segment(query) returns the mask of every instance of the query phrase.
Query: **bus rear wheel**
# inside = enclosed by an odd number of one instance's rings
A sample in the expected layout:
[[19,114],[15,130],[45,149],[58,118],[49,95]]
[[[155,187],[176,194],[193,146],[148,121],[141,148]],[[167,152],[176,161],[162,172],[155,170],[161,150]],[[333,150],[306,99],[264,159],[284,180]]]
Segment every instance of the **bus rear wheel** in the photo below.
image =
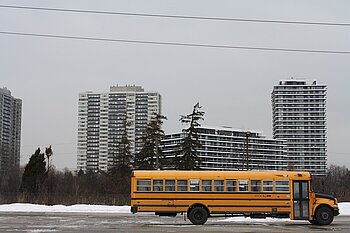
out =
[[324,206],[320,206],[322,207],[317,208],[315,215],[315,220],[314,218],[315,224],[320,225],[327,225],[331,224],[334,218],[334,214],[332,210],[328,207]]
[[199,206],[197,207],[193,207],[189,212],[188,217],[192,224],[197,225],[202,225],[207,221],[208,217],[209,213],[208,215],[207,209],[206,211],[203,207],[199,207]]

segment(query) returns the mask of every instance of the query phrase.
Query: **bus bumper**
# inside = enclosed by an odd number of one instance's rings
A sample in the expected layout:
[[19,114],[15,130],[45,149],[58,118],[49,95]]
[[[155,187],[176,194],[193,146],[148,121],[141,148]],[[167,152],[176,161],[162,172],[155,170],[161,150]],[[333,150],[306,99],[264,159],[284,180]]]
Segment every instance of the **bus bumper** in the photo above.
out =
[[135,214],[136,212],[137,214],[137,206],[131,206],[131,213]]

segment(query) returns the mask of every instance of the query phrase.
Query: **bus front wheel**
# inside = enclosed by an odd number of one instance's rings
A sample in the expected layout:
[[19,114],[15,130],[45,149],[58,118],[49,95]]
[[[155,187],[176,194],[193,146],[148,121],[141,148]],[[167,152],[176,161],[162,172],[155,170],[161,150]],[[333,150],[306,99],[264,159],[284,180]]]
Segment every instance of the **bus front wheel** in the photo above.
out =
[[206,211],[203,207],[199,207],[193,207],[189,212],[188,217],[192,224],[197,225],[202,225],[206,222],[208,218],[208,214],[207,209]]
[[332,223],[334,217],[334,213],[333,212],[329,207],[325,206],[320,206],[322,207],[317,208],[315,215],[315,224],[320,225],[328,225]]

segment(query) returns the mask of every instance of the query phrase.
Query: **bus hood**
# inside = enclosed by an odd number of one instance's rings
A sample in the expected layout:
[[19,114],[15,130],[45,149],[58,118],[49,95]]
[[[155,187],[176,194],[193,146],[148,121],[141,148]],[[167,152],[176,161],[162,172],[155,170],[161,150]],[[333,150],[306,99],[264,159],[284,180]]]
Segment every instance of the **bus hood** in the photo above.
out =
[[315,197],[330,199],[330,200],[334,200],[335,202],[336,198],[334,196],[330,195],[323,194],[319,193],[314,194],[317,196]]

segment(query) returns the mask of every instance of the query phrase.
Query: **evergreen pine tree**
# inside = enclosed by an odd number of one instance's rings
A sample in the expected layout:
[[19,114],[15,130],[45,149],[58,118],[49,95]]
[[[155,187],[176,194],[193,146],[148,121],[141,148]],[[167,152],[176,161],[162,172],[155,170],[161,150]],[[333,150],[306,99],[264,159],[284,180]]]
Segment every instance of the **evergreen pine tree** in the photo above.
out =
[[117,152],[115,158],[114,156],[113,166],[116,167],[120,167],[131,168],[131,162],[133,158],[131,151],[131,143],[129,139],[128,140],[127,129],[128,124],[125,120],[124,125],[124,132],[121,138],[117,147]]
[[161,128],[163,121],[167,119],[165,116],[155,113],[154,113],[143,134],[143,136],[141,139],[143,142],[143,147],[140,152],[136,154],[135,158],[134,169],[157,169],[163,167],[165,160],[163,156],[162,151],[160,147],[161,140],[164,138],[165,134]]
[[125,120],[124,127],[124,132],[121,138],[118,143],[117,147],[114,153],[112,166],[108,169],[108,175],[111,179],[115,185],[114,189],[121,194],[128,194],[130,191],[130,177],[133,157],[131,151],[131,143],[127,135],[127,123]]
[[155,157],[154,144],[151,142],[147,140],[145,140],[142,148],[135,156],[134,165],[134,169],[151,170],[156,169],[155,161]]
[[39,192],[42,185],[44,181],[44,179],[46,175],[46,165],[44,153],[40,153],[40,149],[39,147],[31,157],[28,163],[25,167],[24,173],[23,173],[22,177],[22,181],[20,189],[23,192],[34,194],[36,194]]
[[78,176],[79,177],[84,175],[84,171],[80,168],[80,169],[77,174]]
[[198,136],[198,127],[200,127],[199,120],[204,120],[203,115],[204,117],[204,112],[200,110],[203,107],[198,103],[194,105],[192,113],[187,115],[181,115],[180,120],[183,124],[187,124],[190,126],[187,128],[182,130],[183,133],[185,133],[185,137],[181,145],[181,149],[175,159],[175,168],[181,170],[196,170],[200,169],[200,158],[198,157],[198,153],[197,149],[201,146]]

